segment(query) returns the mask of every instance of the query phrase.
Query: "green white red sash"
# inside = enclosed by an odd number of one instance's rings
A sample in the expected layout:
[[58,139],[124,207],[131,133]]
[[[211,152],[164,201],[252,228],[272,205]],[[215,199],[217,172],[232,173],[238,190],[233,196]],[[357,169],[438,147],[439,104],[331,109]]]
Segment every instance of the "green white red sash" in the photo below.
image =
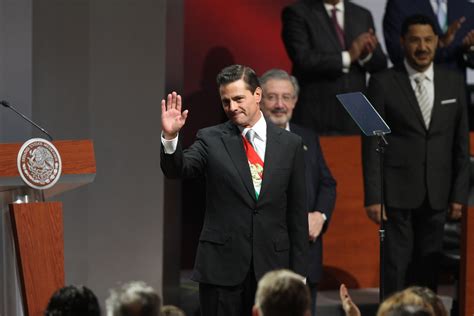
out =
[[264,163],[260,157],[257,153],[252,145],[246,138],[242,136],[245,151],[247,156],[250,169],[253,183],[257,199],[258,199],[260,191],[263,178],[263,173]]

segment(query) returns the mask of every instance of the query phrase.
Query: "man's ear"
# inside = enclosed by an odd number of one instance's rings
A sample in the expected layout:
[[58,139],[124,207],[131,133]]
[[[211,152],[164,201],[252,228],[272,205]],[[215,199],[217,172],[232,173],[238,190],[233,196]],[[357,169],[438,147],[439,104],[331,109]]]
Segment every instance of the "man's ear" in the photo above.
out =
[[263,92],[261,88],[259,87],[257,87],[253,94],[255,97],[257,102],[260,102],[262,98],[262,94]]

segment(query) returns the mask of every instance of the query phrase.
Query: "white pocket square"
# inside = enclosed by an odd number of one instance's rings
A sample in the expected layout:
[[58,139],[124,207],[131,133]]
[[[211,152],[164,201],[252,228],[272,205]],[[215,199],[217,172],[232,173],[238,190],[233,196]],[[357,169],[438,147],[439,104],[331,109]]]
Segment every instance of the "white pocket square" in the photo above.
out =
[[445,99],[447,100],[442,100],[441,103],[441,105],[445,105],[453,103],[456,103],[457,100],[455,99]]

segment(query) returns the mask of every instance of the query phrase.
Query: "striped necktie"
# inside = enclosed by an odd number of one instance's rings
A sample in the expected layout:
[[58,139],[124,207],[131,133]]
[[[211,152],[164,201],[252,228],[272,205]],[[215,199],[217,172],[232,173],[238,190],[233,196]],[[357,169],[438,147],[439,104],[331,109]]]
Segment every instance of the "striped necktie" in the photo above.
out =
[[424,84],[426,77],[424,74],[417,74],[414,78],[416,85],[415,94],[419,105],[426,128],[428,129],[430,124],[431,116],[433,105],[430,101],[429,95],[427,89]]
[[437,6],[438,4],[437,12],[437,16],[438,22],[442,31],[446,33],[448,25],[447,20],[447,13],[445,9],[444,2],[443,0],[437,0]]

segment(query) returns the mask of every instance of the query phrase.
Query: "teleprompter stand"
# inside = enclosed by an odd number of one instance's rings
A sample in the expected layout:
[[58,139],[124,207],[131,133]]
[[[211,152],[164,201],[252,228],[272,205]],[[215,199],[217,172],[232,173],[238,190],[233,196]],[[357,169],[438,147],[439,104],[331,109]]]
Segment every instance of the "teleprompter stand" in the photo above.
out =
[[391,132],[389,127],[363,94],[359,92],[350,93],[335,95],[364,134],[370,137],[377,137],[378,139],[377,151],[379,155],[380,173],[380,178],[381,182],[380,188],[381,206],[379,231],[380,249],[380,270],[379,300],[380,304],[385,299],[384,286],[385,262],[384,246],[385,236],[384,213],[385,215],[384,188],[384,156],[385,148],[388,144],[385,135]]

